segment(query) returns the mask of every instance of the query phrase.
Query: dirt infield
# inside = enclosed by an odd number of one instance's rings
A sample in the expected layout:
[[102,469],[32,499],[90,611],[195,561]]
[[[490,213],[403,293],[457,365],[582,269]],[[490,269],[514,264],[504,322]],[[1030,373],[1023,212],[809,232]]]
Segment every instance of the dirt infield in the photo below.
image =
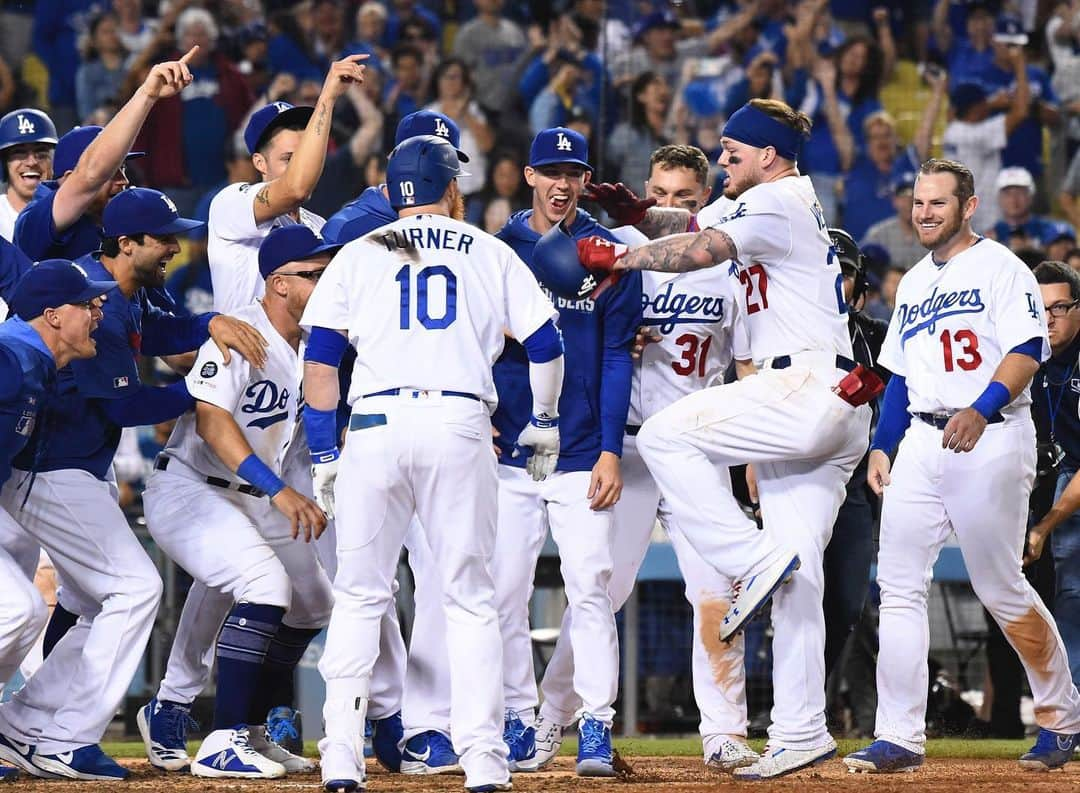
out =
[[[1014,761],[931,759],[918,773],[889,776],[850,775],[838,759],[812,771],[769,782],[734,782],[731,777],[706,770],[699,759],[680,757],[653,757],[629,758],[635,773],[627,780],[580,779],[573,775],[573,758],[558,758],[553,771],[514,776],[514,791],[607,791],[611,793],[659,793],[663,791],[796,791],[841,790],[880,793],[923,791],[1012,791],[1030,793],[1071,790],[1080,791],[1080,761],[1061,771],[1040,774],[1021,771]],[[67,790],[120,791],[205,791],[209,792],[256,791],[263,793],[319,789],[317,775],[296,775],[282,781],[201,780],[187,775],[167,775],[152,770],[145,761],[123,761],[135,772],[124,784],[47,781],[23,779],[6,790],[57,793]],[[459,776],[415,777],[389,774],[369,763],[368,793],[398,792],[463,791],[463,778]]]

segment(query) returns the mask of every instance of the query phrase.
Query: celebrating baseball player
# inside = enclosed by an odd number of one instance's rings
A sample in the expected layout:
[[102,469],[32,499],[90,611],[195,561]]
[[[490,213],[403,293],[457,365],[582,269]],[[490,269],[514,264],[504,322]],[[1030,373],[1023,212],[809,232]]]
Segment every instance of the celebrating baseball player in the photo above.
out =
[[[974,234],[970,223],[978,205],[972,172],[962,163],[931,159],[922,165],[915,186],[912,218],[922,244],[930,251],[901,281],[880,362],[894,373],[886,391],[869,461],[868,482],[883,499],[878,571],[881,599],[877,677],[878,703],[874,743],[844,759],[855,771],[886,772],[912,770],[924,762],[928,668],[927,594],[933,565],[949,533],[956,533],[975,591],[1021,659],[1031,687],[1040,734],[1033,748],[1019,759],[1023,769],[1042,770],[1061,767],[1071,759],[1080,729],[1080,695],[1071,679],[1066,651],[1052,617],[1021,571],[1029,498],[1036,470],[1036,439],[1030,408],[1029,382],[1050,351],[1040,289],[1029,269],[1003,245]],[[888,459],[899,444],[894,466]]]
[[[613,569],[609,590],[613,607],[619,610],[630,595],[658,517],[668,532],[686,585],[685,592],[694,612],[692,664],[694,695],[700,711],[705,760],[709,766],[728,771],[753,763],[759,756],[746,745],[747,718],[744,685],[743,644],[741,635],[728,644],[718,640],[718,625],[728,608],[733,582],[723,577],[699,555],[668,519],[668,510],[653,479],[637,451],[636,437],[644,420],[685,395],[721,382],[733,356],[744,371],[751,368],[749,347],[732,284],[724,267],[682,275],[642,272],[643,329],[648,338],[635,365],[631,400],[622,458],[623,492],[614,508],[615,540],[612,544]],[[555,758],[561,745],[562,728],[572,722],[581,702],[573,691],[573,656],[569,645],[571,612],[567,609],[553,654],[542,679],[543,701],[536,724],[536,761],[541,768]],[[680,207],[696,212],[709,199],[708,162],[702,151],[692,146],[668,145],[653,152],[645,192],[661,207]],[[615,228],[612,234],[633,247],[648,240],[632,227]]]
[[[305,356],[305,423],[313,460],[316,497],[329,513],[338,515],[338,572],[334,582],[335,603],[320,669],[326,681],[325,737],[320,743],[323,783],[328,792],[363,789],[362,732],[372,669],[378,649],[379,623],[392,596],[392,582],[404,536],[414,511],[437,561],[443,592],[451,682],[451,734],[471,791],[509,790],[506,748],[502,740],[502,662],[494,584],[489,567],[496,539],[496,463],[491,451],[490,414],[497,400],[490,368],[504,345],[503,328],[525,342],[533,391],[532,418],[517,440],[520,447],[530,448],[529,473],[541,479],[553,471],[560,449],[557,404],[562,382],[562,344],[553,321],[556,313],[532,276],[506,245],[460,221],[462,202],[455,178],[461,171],[456,151],[444,138],[423,136],[407,139],[390,155],[387,182],[390,200],[402,219],[342,248],[317,286],[302,321],[312,332]],[[357,351],[350,393],[349,438],[340,456],[333,418],[339,395],[336,368],[349,342]]]
[[[81,269],[64,260],[47,260],[25,275],[10,298],[14,316],[0,325],[0,463],[0,483],[7,483],[13,472],[12,463],[30,438],[45,403],[54,392],[57,371],[73,360],[94,357],[97,347],[90,335],[101,320],[101,298],[116,286],[115,281],[90,281]],[[0,680],[9,680],[43,629],[48,612],[34,585],[6,551],[0,548],[0,565],[5,583],[0,595]],[[22,767],[22,753],[5,738],[0,740],[0,758]],[[7,510],[0,507],[0,520],[6,533],[21,531]],[[0,766],[0,782],[17,778],[17,769]]]
[[[834,757],[837,748],[825,724],[822,554],[844,494],[844,486],[867,444],[870,409],[864,405],[880,391],[880,379],[852,361],[841,273],[811,181],[799,174],[796,161],[811,124],[805,115],[776,100],[753,100],[731,116],[723,130],[720,163],[727,173],[723,194],[736,202],[733,208],[699,233],[673,235],[630,251],[601,240],[580,241],[579,247],[585,267],[604,270],[643,269],[677,272],[706,268],[730,260],[742,287],[742,300],[753,359],[761,372],[733,383],[693,393],[647,419],[636,443],[672,514],[669,520],[720,573],[740,583],[720,632],[721,639],[732,638],[789,578],[793,581],[773,602],[775,701],[769,733],[769,750],[756,764],[735,771],[738,778],[777,777]],[[754,463],[766,532],[745,516],[724,481],[724,466]]]
[[[277,778],[289,771],[314,771],[314,764],[285,750],[267,737],[263,722],[274,701],[277,674],[292,676],[296,665],[283,663],[290,643],[277,637],[285,619],[290,627],[318,631],[328,622],[332,598],[330,583],[309,542],[295,542],[298,532],[308,541],[319,536],[326,524],[326,517],[313,501],[289,487],[280,479],[286,454],[298,436],[300,318],[312,291],[337,247],[326,244],[307,227],[297,224],[273,230],[260,248],[259,265],[267,284],[263,299],[236,313],[269,339],[266,363],[258,368],[243,360],[226,366],[215,343],[204,344],[186,381],[197,406],[179,419],[143,494],[148,527],[159,547],[205,586],[228,593],[235,601],[216,642],[217,692],[213,731],[204,740],[191,765],[193,775],[207,777]],[[152,702],[138,714],[141,728],[157,703]],[[166,758],[171,765],[186,764],[187,756]]]
[[53,153],[58,139],[54,124],[45,112],[32,108],[22,108],[12,111],[0,118],[0,177],[7,185],[0,197],[0,236],[9,241],[13,241],[16,216],[31,202],[38,185],[53,178]]

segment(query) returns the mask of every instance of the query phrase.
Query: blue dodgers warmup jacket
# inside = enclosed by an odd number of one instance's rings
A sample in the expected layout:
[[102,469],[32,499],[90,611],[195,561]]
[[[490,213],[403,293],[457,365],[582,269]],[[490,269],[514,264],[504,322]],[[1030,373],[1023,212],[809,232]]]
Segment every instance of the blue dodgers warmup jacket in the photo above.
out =
[[[23,251],[0,236],[0,298],[9,303],[15,286],[23,274],[32,268],[33,262]],[[0,322],[4,319],[1,315]]]
[[54,180],[39,184],[32,200],[17,216],[14,231],[14,243],[35,262],[51,258],[62,258],[73,260],[97,250],[101,244],[101,231],[99,226],[84,213],[64,234],[57,232],[53,218],[53,202],[59,186]]
[[[143,386],[138,376],[137,355],[170,355],[194,350],[209,338],[209,321],[215,314],[178,317],[155,307],[143,289],[128,299],[115,287],[102,305],[103,317],[93,335],[98,349],[94,358],[73,361],[58,373],[55,399],[50,402],[47,417],[41,422],[31,441],[15,460],[15,468],[38,472],[72,469],[85,470],[103,481],[106,477],[118,445],[122,427],[156,423],[180,415],[193,401],[180,384],[176,389]],[[112,275],[93,254],[76,260],[91,280],[112,280]],[[124,414],[123,425],[117,420],[120,411]]]
[[53,356],[35,329],[16,316],[0,324],[0,484],[5,483],[11,476],[13,461],[26,445],[33,433],[43,406],[50,397],[56,382],[57,372]]
[[374,230],[397,220],[398,216],[379,186],[372,186],[365,189],[358,198],[346,204],[327,220],[320,233],[324,240],[330,243],[343,245],[361,237]]
[[[604,292],[599,299],[569,300],[554,296],[545,288],[559,312],[558,324],[564,339],[565,370],[563,391],[559,402],[561,447],[557,471],[590,471],[603,450],[620,455],[630,400],[632,373],[631,344],[642,317],[642,292],[640,272],[627,271],[616,286]],[[506,347],[492,369],[500,403],[492,421],[502,436],[495,441],[501,452],[498,462],[524,468],[525,456],[510,457],[517,437],[530,419],[532,402],[527,359],[523,346],[507,338]],[[496,237],[508,244],[530,268],[534,246],[541,236],[527,224],[533,210],[516,212]],[[580,208],[570,231],[575,239],[598,235],[614,241],[612,234]]]

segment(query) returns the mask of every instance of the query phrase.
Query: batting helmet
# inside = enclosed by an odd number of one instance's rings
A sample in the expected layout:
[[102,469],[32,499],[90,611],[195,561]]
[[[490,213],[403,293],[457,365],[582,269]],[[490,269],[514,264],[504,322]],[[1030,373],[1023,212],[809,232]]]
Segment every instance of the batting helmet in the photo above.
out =
[[833,247],[844,275],[853,278],[854,284],[850,303],[856,306],[868,288],[865,258],[856,242],[847,231],[836,228],[829,228],[828,232]]
[[387,167],[387,186],[391,205],[395,208],[433,204],[441,199],[451,181],[459,176],[468,175],[461,167],[456,150],[446,139],[432,135],[421,135],[407,139],[395,147],[389,157]]
[[56,129],[50,118],[42,111],[32,108],[21,108],[12,111],[0,118],[0,151],[19,144],[28,143],[43,143],[55,145],[58,140]]
[[608,275],[603,273],[593,274],[581,262],[576,241],[560,222],[542,236],[535,245],[532,260],[532,268],[538,280],[556,295],[574,301],[590,297],[598,297],[603,290],[615,283],[621,273],[617,272]]

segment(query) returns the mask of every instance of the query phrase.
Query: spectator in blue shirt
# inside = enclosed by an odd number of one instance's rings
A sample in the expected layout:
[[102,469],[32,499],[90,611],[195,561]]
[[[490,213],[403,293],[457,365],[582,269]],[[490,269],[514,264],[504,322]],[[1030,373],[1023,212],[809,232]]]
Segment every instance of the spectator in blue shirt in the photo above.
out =
[[[988,2],[971,2],[965,9],[955,10],[949,0],[937,0],[931,23],[936,51],[946,64],[952,86],[965,82],[980,82],[991,65],[993,57],[991,42],[995,26],[994,12]],[[965,36],[956,35],[953,25],[958,16],[966,11],[964,25]]]
[[402,26],[407,22],[414,19],[419,19],[432,30],[435,40],[441,40],[442,34],[442,22],[434,12],[414,0],[392,0],[392,7],[387,20],[382,45],[390,49],[400,43]]
[[843,186],[844,222],[843,226],[855,239],[861,239],[873,224],[894,216],[894,165],[899,151],[895,120],[885,111],[879,111],[866,118],[864,125],[866,144],[864,153],[860,154],[850,172],[845,175]]
[[400,119],[422,108],[426,103],[428,91],[423,66],[423,55],[419,49],[410,45],[400,45],[394,49],[391,55],[392,79],[387,82],[383,92],[383,111],[387,119],[387,126],[392,128],[396,126]]
[[1025,248],[1041,246],[1043,237],[1047,234],[1047,219],[1034,214],[1032,210],[1036,191],[1036,185],[1031,173],[1024,168],[1015,166],[1002,169],[998,174],[994,187],[996,198],[1000,211],[1001,219],[996,222],[988,235],[1015,251]]
[[100,0],[37,0],[32,31],[33,50],[40,57],[48,72],[48,90],[49,112],[58,130],[64,133],[76,124],[76,86],[75,79],[80,61],[77,45],[78,37],[85,32],[91,15],[104,9],[105,3]]
[[115,102],[118,92],[126,74],[126,60],[128,54],[122,43],[119,33],[119,21],[114,13],[103,13],[94,18],[89,27],[88,38],[83,54],[83,61],[76,74],[76,97],[78,116],[81,121],[85,121],[99,107]]
[[1044,228],[1044,232],[1041,242],[1047,260],[1065,262],[1070,251],[1076,247],[1077,237],[1074,227],[1067,222],[1047,219]]

